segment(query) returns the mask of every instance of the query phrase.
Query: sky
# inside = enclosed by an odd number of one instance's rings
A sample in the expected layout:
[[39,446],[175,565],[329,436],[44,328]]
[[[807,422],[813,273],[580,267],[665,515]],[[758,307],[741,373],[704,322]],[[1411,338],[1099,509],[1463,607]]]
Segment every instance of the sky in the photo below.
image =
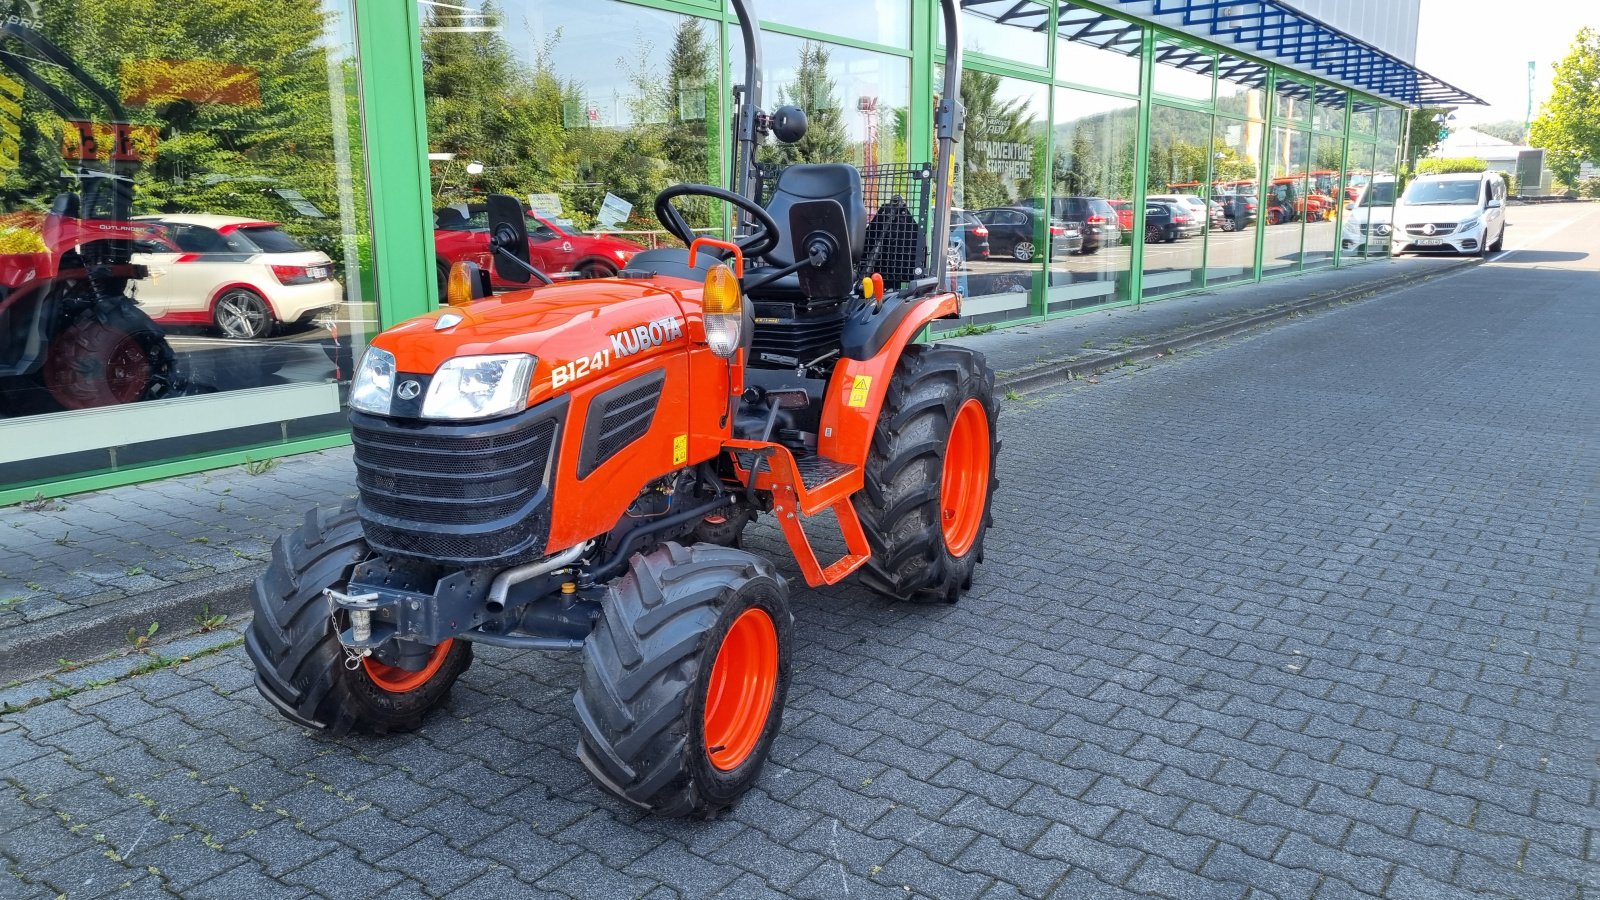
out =
[[1495,0],[1422,0],[1416,61],[1418,68],[1489,102],[1489,107],[1463,106],[1456,112],[1454,122],[1465,125],[1525,118],[1527,107],[1528,61],[1535,61],[1534,116],[1538,115],[1539,104],[1549,95],[1554,63],[1566,56],[1578,29],[1584,25],[1600,28],[1600,4],[1593,0]]

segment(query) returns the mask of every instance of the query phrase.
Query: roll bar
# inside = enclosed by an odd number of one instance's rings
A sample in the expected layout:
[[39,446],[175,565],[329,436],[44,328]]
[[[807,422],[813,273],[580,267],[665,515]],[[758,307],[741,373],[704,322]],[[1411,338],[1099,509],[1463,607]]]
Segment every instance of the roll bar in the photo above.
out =
[[[936,196],[931,238],[929,274],[942,286],[945,282],[952,202],[955,143],[961,139],[965,128],[965,112],[960,100],[962,53],[959,0],[940,0],[946,44],[943,88],[934,121],[937,146],[935,173]],[[758,199],[755,159],[759,139],[764,133],[764,124],[761,120],[762,86],[762,53],[758,23],[752,0],[730,0],[744,41],[746,58],[744,81],[734,89],[739,102],[739,115],[735,127],[734,191],[754,200]],[[745,226],[747,216],[741,212],[738,225]]]

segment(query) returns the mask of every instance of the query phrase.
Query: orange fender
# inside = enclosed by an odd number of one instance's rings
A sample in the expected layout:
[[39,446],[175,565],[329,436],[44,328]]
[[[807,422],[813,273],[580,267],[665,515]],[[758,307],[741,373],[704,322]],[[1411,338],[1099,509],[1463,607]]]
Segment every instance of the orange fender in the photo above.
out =
[[935,319],[955,315],[960,311],[960,297],[953,292],[931,296],[917,303],[905,317],[876,355],[864,360],[844,359],[836,366],[826,394],[821,419],[822,432],[818,442],[818,454],[842,463],[857,466],[865,465],[876,425],[897,363],[905,349],[926,324]]

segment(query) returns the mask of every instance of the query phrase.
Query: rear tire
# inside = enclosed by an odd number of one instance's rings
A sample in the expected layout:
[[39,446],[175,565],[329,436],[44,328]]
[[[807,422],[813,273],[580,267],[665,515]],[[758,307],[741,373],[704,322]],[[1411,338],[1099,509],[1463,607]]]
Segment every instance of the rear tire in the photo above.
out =
[[270,306],[260,294],[245,288],[236,288],[226,292],[216,300],[213,316],[216,326],[225,337],[240,340],[262,339],[270,336],[278,324]]
[[[992,502],[999,445],[996,436],[998,405],[994,397],[995,375],[979,353],[960,347],[912,345],[900,357],[877,423],[866,466],[864,489],[852,498],[874,556],[859,570],[862,581],[878,593],[903,602],[955,602],[970,585],[977,562],[982,562],[985,532],[992,523]],[[950,478],[951,470],[966,465],[965,477]],[[973,423],[983,432],[978,442]]]
[[246,650],[257,671],[256,684],[263,695],[289,719],[334,738],[355,731],[379,733],[414,729],[445,700],[452,685],[472,662],[472,645],[460,639],[440,644],[422,675],[380,665],[370,658],[352,670],[334,632],[323,589],[347,585],[357,564],[371,555],[352,502],[339,510],[313,509],[301,527],[275,542],[270,568],[255,582],[253,593],[254,618],[246,635]]
[[579,758],[601,789],[629,803],[661,815],[709,817],[733,804],[757,781],[780,727],[788,680],[791,624],[786,584],[767,560],[742,551],[705,545],[688,548],[669,542],[651,553],[633,556],[628,574],[611,583],[603,603],[604,615],[584,645],[582,679],[574,700],[580,722]]

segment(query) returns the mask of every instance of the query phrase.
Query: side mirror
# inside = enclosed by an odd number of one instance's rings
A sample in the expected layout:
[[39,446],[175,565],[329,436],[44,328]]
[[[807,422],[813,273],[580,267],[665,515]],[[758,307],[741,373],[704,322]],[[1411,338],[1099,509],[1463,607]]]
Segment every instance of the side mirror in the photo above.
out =
[[771,130],[778,141],[785,144],[795,144],[805,136],[808,124],[805,112],[797,106],[782,106],[772,114],[770,121]]
[[487,199],[490,244],[493,255],[495,272],[502,280],[525,285],[530,279],[533,270],[529,253],[529,240],[525,208],[517,198],[501,194],[491,194]]
[[1501,200],[1497,199],[1492,199],[1487,203],[1487,208],[1502,208],[1503,204]]

